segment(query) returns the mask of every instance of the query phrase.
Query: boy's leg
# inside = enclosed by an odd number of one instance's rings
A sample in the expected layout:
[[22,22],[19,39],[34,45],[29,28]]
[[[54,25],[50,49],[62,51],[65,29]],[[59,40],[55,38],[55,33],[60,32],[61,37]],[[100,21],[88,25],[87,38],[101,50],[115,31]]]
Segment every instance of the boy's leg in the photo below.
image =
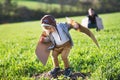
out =
[[59,64],[58,61],[58,55],[59,55],[58,51],[54,49],[52,55],[52,59],[54,67],[50,72],[50,75],[54,76],[58,75],[57,74],[60,70]]
[[58,51],[54,50],[53,49],[52,58],[53,64],[55,68],[59,67],[58,56],[59,55]]
[[64,68],[68,68],[69,66],[68,56],[71,48],[71,46],[70,42],[66,42],[62,47],[63,49],[61,53],[61,56],[64,63]]
[[69,66],[68,56],[70,52],[71,46],[69,42],[68,43],[67,42],[65,46],[63,46],[63,50],[61,54],[62,59],[64,63],[65,70],[64,73],[65,77],[68,76],[69,76],[73,73],[72,72]]
[[61,54],[62,59],[64,63],[64,67],[66,68],[70,67],[69,66],[68,56],[71,48],[67,47],[69,48],[65,47]]
[[62,57],[62,61],[63,59],[65,69],[64,74],[65,77],[71,76],[72,72],[69,65],[68,56],[71,48],[64,48],[64,49],[61,55]]

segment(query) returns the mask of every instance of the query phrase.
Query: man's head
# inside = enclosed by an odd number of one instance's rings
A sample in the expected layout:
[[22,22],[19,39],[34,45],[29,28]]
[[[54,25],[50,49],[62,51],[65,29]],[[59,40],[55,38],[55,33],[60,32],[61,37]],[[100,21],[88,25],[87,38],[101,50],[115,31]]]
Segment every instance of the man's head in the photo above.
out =
[[90,16],[93,16],[95,13],[93,8],[89,8],[88,13]]

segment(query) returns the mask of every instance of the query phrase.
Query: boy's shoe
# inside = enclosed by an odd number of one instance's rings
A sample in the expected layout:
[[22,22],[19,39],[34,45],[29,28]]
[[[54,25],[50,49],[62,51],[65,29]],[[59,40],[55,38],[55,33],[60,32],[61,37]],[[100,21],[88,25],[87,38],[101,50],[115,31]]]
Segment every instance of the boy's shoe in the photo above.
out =
[[70,77],[72,74],[72,70],[70,68],[66,68],[64,74],[65,77]]
[[60,71],[60,68],[54,68],[54,69],[50,71],[50,75],[54,76],[55,75]]

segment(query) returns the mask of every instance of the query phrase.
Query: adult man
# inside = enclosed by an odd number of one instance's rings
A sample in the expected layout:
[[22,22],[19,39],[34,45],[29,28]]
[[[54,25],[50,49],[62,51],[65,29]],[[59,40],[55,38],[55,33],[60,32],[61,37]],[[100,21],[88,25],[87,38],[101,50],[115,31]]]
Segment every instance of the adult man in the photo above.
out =
[[102,19],[99,17],[98,16],[95,12],[93,8],[89,8],[88,10],[88,14],[87,17],[82,20],[82,25],[89,28],[96,28],[96,31],[98,31],[104,28],[103,26]]
[[98,17],[98,16],[95,12],[93,8],[90,8],[88,11],[88,20],[89,18],[88,28],[97,28],[98,30],[96,22],[96,17]]

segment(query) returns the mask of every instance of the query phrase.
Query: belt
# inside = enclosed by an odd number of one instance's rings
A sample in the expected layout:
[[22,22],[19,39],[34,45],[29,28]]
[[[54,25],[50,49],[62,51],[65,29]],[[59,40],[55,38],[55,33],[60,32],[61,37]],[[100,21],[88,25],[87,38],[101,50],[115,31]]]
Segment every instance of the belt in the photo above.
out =
[[65,42],[64,44],[60,45],[56,45],[56,47],[63,47],[70,44],[70,41]]

